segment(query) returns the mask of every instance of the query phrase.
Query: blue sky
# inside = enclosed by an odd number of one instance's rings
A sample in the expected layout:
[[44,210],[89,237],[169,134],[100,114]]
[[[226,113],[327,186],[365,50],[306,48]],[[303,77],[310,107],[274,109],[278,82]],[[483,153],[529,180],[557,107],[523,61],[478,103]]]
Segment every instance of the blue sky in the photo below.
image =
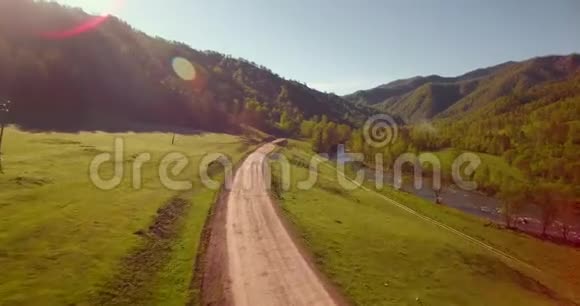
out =
[[113,13],[146,33],[184,42],[197,49],[212,50],[245,58],[268,67],[284,77],[301,81],[320,90],[344,94],[360,89],[366,89],[398,79],[421,75],[438,74],[446,76],[458,75],[473,69],[489,66],[510,60],[522,60],[538,55],[580,53],[580,0],[541,0],[360,0],[203,0],[59,0],[58,2],[81,7],[92,13],[102,13],[115,1],[124,1],[122,8]]

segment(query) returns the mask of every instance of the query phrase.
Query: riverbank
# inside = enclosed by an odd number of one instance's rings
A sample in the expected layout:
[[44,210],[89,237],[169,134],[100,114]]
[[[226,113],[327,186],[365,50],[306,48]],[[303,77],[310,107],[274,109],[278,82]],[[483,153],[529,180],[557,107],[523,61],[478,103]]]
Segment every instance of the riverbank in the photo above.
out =
[[[573,226],[564,238],[561,222],[555,221],[547,228],[546,235],[542,235],[542,224],[540,211],[533,205],[528,205],[518,214],[511,216],[515,221],[508,229],[503,212],[503,205],[500,199],[481,190],[470,191],[464,190],[453,184],[443,182],[438,196],[433,188],[433,178],[426,173],[422,178],[422,188],[415,188],[413,176],[405,172],[402,179],[400,191],[422,198],[436,204],[438,197],[441,205],[456,209],[462,212],[479,217],[491,222],[493,226],[527,234],[535,238],[565,245],[580,247],[580,225]],[[348,163],[348,159],[345,155],[336,157],[333,161],[341,160],[353,166],[347,168],[351,171],[364,170],[366,180],[374,183],[377,177],[375,169],[368,165],[356,162]],[[394,187],[394,176],[392,170],[383,172],[383,184]],[[443,169],[449,168],[444,162]]]

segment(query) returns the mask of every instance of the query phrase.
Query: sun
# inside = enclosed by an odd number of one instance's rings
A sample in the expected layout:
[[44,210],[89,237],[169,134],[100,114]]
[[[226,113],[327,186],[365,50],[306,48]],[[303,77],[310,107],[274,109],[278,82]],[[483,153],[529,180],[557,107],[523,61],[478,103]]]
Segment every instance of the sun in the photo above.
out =
[[58,0],[54,1],[68,6],[81,8],[85,11],[90,14],[103,16],[108,15],[114,13],[114,8],[116,4],[115,3],[121,1],[115,0]]

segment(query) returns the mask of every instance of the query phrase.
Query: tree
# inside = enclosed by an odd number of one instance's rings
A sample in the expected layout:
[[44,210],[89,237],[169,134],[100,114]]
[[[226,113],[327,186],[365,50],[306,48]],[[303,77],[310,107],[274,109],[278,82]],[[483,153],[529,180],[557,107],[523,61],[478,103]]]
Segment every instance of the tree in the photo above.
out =
[[294,123],[287,111],[283,111],[280,117],[280,120],[279,125],[282,130],[288,133],[290,133],[293,131],[294,127]]
[[331,149],[334,145],[338,144],[338,140],[336,130],[336,125],[334,122],[330,122],[323,128],[322,137],[323,150],[325,153],[329,153]]
[[242,113],[242,122],[254,127],[259,128],[264,128],[266,125],[266,108],[262,105],[255,99],[246,99],[244,111]]
[[557,202],[559,197],[558,193],[559,189],[557,185],[552,183],[540,183],[532,189],[532,197],[534,204],[538,206],[540,210],[541,214],[542,230],[542,236],[547,236],[547,228],[554,222],[558,212],[558,206]]
[[336,129],[337,137],[339,142],[344,144],[350,139],[351,135],[351,128],[347,125],[341,124],[337,126],[337,131]]
[[363,153],[364,151],[364,138],[361,130],[354,130],[351,134],[351,136],[348,141],[347,144],[351,151],[357,153]]
[[528,188],[520,184],[514,183],[512,184],[507,184],[503,186],[499,194],[499,197],[502,201],[503,206],[502,211],[507,228],[514,228],[513,223],[514,215],[524,206],[528,203],[530,197]]
[[280,119],[278,126],[285,132],[290,135],[294,135],[297,133],[300,126],[300,122],[304,120],[302,115],[295,109],[293,110],[283,110],[281,114]]
[[557,203],[558,207],[558,216],[561,221],[562,238],[567,241],[569,238],[569,234],[574,224],[580,224],[580,214],[576,213],[575,201],[568,199],[563,199]]
[[489,184],[490,176],[490,171],[488,166],[484,164],[476,170],[474,177],[475,182],[477,182],[481,187],[485,187],[486,189]]
[[2,156],[2,143],[4,134],[5,122],[7,116],[10,110],[10,107],[11,101],[7,100],[3,101],[0,100],[0,173],[3,173]]
[[575,196],[572,188],[568,186],[560,185],[558,193],[554,197],[554,203],[556,206],[557,213],[557,217],[561,223],[561,227],[562,235],[563,239],[567,241],[570,232],[573,226],[580,223],[580,211],[577,211]]
[[323,151],[322,130],[319,128],[315,128],[311,139],[311,143],[313,151],[318,152],[323,152]]
[[303,137],[307,138],[311,138],[313,134],[314,129],[316,125],[316,122],[314,121],[309,120],[305,120],[301,122],[300,127],[300,135]]

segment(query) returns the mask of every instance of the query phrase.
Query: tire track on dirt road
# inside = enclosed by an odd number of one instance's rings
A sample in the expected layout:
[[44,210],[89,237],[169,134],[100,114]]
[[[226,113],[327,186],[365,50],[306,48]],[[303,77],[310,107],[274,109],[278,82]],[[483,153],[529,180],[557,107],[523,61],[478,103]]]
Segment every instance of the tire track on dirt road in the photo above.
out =
[[[250,155],[246,159],[236,172],[231,189],[224,200],[226,205],[221,205],[221,217],[211,226],[218,236],[210,237],[207,260],[215,271],[204,271],[204,278],[209,278],[202,290],[215,292],[217,287],[223,296],[212,296],[210,301],[206,300],[203,304],[248,306],[293,305],[341,305],[345,304],[335,291],[315,269],[313,265],[295,242],[280,216],[270,197],[268,182],[265,177],[267,162],[267,155],[275,149],[276,145],[272,143],[263,146]],[[217,281],[211,279],[216,272],[220,275]],[[211,257],[220,258],[218,263]]]

